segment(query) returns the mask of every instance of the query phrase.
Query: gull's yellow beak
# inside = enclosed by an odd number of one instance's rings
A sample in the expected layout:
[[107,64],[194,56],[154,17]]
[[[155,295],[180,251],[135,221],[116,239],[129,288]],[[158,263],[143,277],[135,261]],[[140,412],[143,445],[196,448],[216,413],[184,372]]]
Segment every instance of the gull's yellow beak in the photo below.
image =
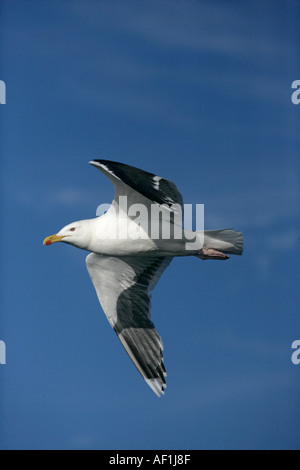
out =
[[61,241],[64,237],[65,236],[58,236],[55,234],[50,236],[49,236],[44,239],[43,244],[44,245],[51,245],[53,243]]

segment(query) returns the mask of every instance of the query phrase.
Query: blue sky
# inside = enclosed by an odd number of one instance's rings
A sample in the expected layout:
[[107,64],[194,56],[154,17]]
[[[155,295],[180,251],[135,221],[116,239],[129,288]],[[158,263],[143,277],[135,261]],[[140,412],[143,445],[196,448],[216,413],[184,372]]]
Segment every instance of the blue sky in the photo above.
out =
[[[1,1],[0,78],[7,86],[6,105],[0,105],[1,135],[1,301],[0,338],[7,346],[7,365],[0,365],[0,448],[11,449],[164,449],[299,448],[299,405],[300,367],[291,363],[291,343],[300,338],[299,291],[299,189],[300,107],[291,103],[292,81],[300,79],[300,4],[295,1],[224,2],[220,1]],[[236,227],[244,232],[245,254],[225,262],[203,262],[195,258],[173,260],[153,292],[152,318],[163,340],[168,385],[165,397],[158,399],[146,385],[127,356],[102,312],[85,266],[85,252],[63,244],[45,247],[41,241],[71,221],[94,217],[98,204],[110,202],[113,196],[112,183],[87,163],[94,158],[105,158],[131,164],[174,181],[188,204],[205,203],[205,228]]]

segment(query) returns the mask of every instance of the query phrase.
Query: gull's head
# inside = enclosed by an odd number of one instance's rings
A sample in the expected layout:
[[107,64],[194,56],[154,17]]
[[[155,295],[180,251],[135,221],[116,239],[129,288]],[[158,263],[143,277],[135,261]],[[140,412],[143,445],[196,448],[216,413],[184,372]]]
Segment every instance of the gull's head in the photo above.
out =
[[69,224],[64,227],[57,233],[53,235],[46,237],[43,242],[43,245],[50,245],[54,243],[62,241],[62,242],[70,244],[80,248],[87,249],[87,247],[89,240],[87,225],[87,221],[78,221],[73,223]]

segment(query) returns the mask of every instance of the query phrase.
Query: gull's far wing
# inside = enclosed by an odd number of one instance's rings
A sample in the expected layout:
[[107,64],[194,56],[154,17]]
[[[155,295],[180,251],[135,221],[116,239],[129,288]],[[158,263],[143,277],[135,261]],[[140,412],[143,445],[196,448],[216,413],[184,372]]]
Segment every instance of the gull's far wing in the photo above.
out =
[[94,160],[89,163],[97,168],[105,174],[112,182],[115,189],[114,204],[118,205],[120,196],[127,196],[129,200],[128,204],[141,203],[147,205],[150,203],[156,203],[164,207],[169,211],[177,212],[179,205],[183,214],[183,202],[182,197],[175,184],[168,180],[153,174],[125,164],[101,159],[102,160]]
[[126,256],[118,258],[90,253],[86,259],[87,268],[103,310],[129,356],[147,383],[158,396],[164,393],[166,372],[163,361],[163,346],[162,341],[150,318],[150,307],[151,293],[163,272],[171,262],[172,257],[132,257]]

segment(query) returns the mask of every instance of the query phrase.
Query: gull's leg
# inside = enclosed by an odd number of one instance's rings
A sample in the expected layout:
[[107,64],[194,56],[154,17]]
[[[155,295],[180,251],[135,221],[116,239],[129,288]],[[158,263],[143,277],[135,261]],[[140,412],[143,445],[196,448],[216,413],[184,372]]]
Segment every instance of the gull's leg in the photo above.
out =
[[214,249],[202,249],[199,254],[196,254],[195,256],[201,259],[205,260],[210,259],[221,260],[225,260],[229,258],[229,256],[221,252]]

